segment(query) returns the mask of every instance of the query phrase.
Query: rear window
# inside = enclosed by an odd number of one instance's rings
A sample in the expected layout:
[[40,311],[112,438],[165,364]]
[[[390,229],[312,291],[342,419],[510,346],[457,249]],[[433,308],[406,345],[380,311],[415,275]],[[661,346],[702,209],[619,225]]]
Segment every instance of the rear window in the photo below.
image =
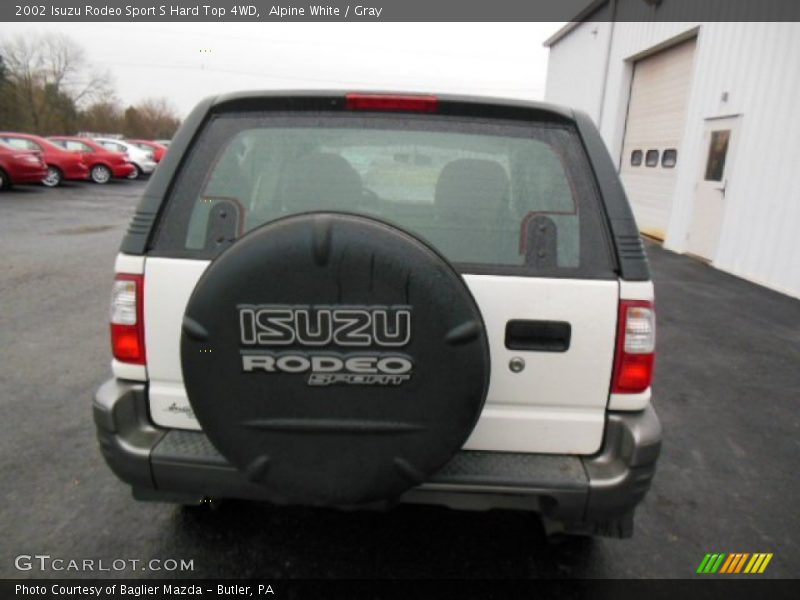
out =
[[577,134],[569,125],[419,116],[353,115],[349,113],[307,114],[249,114],[214,117],[198,138],[178,176],[159,225],[153,250],[158,254],[212,259],[236,238],[265,223],[296,213],[320,210],[344,211],[371,216],[394,224],[425,239],[464,272],[495,272],[611,276],[612,267],[594,181]]
[[65,148],[72,151],[88,152],[90,153],[95,151],[91,147],[84,143],[73,140],[66,140],[64,143]]
[[15,149],[41,151],[42,149],[39,145],[32,141],[27,139],[21,138],[2,138],[2,141],[9,146]]
[[108,141],[99,141],[98,143],[102,146],[108,150],[116,152],[126,152],[127,148],[123,145]]

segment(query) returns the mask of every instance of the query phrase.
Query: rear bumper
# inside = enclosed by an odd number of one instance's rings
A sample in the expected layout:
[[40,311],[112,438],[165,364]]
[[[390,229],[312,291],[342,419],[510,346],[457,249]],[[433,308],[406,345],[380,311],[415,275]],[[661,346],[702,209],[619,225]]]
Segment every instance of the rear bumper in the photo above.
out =
[[121,164],[116,164],[112,166],[112,172],[114,177],[120,178],[124,178],[128,176],[135,171],[136,167],[131,163],[123,163]]
[[154,161],[142,161],[135,164],[139,167],[143,174],[151,174],[155,169],[158,164]]
[[[601,451],[591,456],[554,455],[499,452],[461,451],[427,482],[405,494],[400,502],[440,504],[463,509],[511,508],[540,512],[546,521],[571,532],[627,537],[632,533],[633,510],[646,494],[653,476],[661,442],[661,427],[654,409],[650,406],[637,413],[609,412]],[[94,403],[94,417],[103,457],[117,476],[132,487],[136,498],[192,503],[205,497],[236,498],[273,501],[266,489],[250,482],[221,456],[202,432],[163,429],[152,425],[148,415],[144,384],[111,379],[98,390]]]

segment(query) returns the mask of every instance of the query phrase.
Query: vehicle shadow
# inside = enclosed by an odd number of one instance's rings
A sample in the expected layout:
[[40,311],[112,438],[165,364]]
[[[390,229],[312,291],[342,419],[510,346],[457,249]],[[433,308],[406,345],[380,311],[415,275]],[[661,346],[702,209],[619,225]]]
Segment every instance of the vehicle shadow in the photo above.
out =
[[79,188],[86,184],[92,182],[74,181],[63,181],[59,186],[51,188],[40,184],[16,184],[9,189],[0,191],[0,197],[12,196],[32,196],[39,195],[43,197],[41,193],[50,194],[58,194],[60,190],[69,189],[74,189]]
[[359,511],[349,512],[325,509],[277,507],[255,502],[229,501],[214,509],[177,508],[171,529],[165,537],[171,545],[163,551],[195,559],[194,577],[323,578],[495,578],[574,577],[586,572],[596,543],[590,538],[568,538],[556,544],[548,542],[538,518],[534,515],[511,511],[463,512],[437,507],[403,505],[386,512]]
[[14,185],[12,188],[0,191],[0,198],[12,198],[16,196],[35,195],[41,192],[42,189],[48,189],[43,186],[33,185]]

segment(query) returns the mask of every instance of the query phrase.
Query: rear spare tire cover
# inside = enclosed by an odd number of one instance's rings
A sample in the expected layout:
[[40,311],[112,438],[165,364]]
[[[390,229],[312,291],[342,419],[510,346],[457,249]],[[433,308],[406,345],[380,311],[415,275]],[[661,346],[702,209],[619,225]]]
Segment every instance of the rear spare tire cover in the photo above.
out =
[[265,495],[276,502],[347,506],[396,497],[434,473],[463,445],[479,417],[489,385],[490,363],[486,333],[479,309],[461,277],[442,256],[414,236],[375,219],[340,213],[307,213],[268,223],[239,239],[210,264],[190,297],[183,322],[181,353],[184,382],[193,410],[210,440],[249,480],[267,488]]

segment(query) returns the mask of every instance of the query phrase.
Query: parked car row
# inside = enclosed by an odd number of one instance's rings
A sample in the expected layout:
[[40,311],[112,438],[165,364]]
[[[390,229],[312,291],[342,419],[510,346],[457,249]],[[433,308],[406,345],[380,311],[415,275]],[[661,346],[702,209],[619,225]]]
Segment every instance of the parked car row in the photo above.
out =
[[92,138],[72,136],[52,136],[47,138],[31,134],[10,132],[0,132],[0,189],[6,189],[12,185],[40,183],[49,187],[56,187],[66,180],[90,180],[98,184],[108,183],[112,178],[136,179],[151,174],[166,153],[168,147],[157,142],[146,140],[127,140],[107,138]]

